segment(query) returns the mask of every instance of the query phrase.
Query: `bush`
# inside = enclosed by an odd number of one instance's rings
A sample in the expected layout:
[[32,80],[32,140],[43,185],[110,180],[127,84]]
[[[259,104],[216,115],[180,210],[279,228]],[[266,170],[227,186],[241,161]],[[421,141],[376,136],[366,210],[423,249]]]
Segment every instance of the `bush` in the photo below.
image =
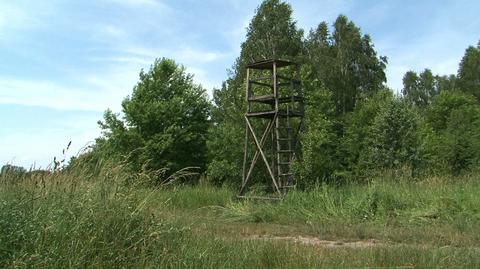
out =
[[423,154],[425,159],[429,159],[434,166],[452,174],[456,175],[469,170],[477,166],[480,158],[480,108],[477,104],[474,97],[469,95],[454,91],[443,92],[433,99],[433,103],[427,112],[426,124],[429,129],[428,134],[424,139],[425,148]]
[[370,133],[365,139],[368,145],[360,158],[361,165],[372,169],[397,169],[403,166],[408,166],[413,168],[418,158],[416,150],[417,148],[417,115],[404,100],[398,98],[394,98],[384,106],[383,106],[375,117],[371,126]]
[[298,182],[301,187],[311,186],[321,182],[329,181],[333,179],[338,168],[338,163],[335,159],[336,142],[337,138],[334,129],[334,122],[332,116],[335,108],[332,101],[332,95],[330,91],[323,89],[312,91],[308,96],[305,111],[305,124],[306,128],[303,134],[301,135],[302,149],[301,159],[299,159],[293,164],[293,169],[298,178]]
[[132,96],[126,97],[122,104],[124,114],[123,119],[119,119],[119,115],[114,114],[110,111],[105,112],[104,121],[99,123],[103,130],[103,137],[97,140],[96,150],[100,152],[103,157],[125,160],[135,172],[146,170],[156,170],[166,168],[173,172],[188,167],[199,167],[203,170],[206,164],[206,144],[210,106],[205,91],[201,86],[193,84],[192,75],[185,73],[185,68],[176,64],[173,60],[165,59],[156,60],[148,72],[141,71],[140,80],[133,90]]

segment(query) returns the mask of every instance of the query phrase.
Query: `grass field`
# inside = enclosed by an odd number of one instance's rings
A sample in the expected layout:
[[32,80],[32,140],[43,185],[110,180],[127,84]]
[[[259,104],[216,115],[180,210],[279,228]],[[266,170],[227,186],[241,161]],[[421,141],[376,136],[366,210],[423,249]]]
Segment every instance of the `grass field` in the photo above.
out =
[[235,190],[227,188],[215,188],[205,184],[164,189],[127,185],[118,177],[107,175],[94,178],[72,173],[57,173],[19,180],[3,176],[0,181],[0,268],[261,268],[480,268],[480,179],[473,175],[455,179],[431,178],[416,182],[379,178],[368,184],[337,187],[324,186],[308,192],[292,192],[281,202],[235,200]]

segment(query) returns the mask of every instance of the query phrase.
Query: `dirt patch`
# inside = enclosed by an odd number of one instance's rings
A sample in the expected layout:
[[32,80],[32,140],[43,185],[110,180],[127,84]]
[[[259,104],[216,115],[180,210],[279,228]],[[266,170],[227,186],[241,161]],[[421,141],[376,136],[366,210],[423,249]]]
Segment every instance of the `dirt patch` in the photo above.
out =
[[328,248],[341,248],[345,247],[354,248],[365,248],[372,247],[383,246],[384,244],[374,239],[363,240],[357,241],[341,241],[323,240],[315,237],[297,236],[268,236],[254,235],[246,238],[252,240],[273,240],[288,241],[296,243],[305,245],[318,246]]

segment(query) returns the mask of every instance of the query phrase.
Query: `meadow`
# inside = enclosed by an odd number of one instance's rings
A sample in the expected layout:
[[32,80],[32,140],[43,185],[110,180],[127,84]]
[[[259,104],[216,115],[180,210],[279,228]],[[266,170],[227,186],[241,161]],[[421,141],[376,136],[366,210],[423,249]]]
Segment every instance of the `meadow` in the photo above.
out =
[[458,178],[429,178],[413,181],[406,178],[380,177],[363,184],[349,184],[337,187],[326,185],[307,191],[291,191],[283,201],[238,200],[235,195],[237,190],[230,187],[213,187],[207,183],[191,186],[178,184],[159,188],[143,183],[130,184],[123,173],[110,169],[93,175],[73,170],[19,176],[2,174],[0,182],[0,268],[480,268],[480,189],[478,175],[468,175]]

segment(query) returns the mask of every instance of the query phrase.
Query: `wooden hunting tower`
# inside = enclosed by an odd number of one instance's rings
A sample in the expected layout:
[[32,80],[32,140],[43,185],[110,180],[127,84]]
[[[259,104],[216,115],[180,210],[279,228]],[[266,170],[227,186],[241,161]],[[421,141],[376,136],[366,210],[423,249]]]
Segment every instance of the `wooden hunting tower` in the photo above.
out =
[[[295,186],[295,181],[291,168],[291,164],[296,152],[299,132],[303,129],[304,105],[300,77],[300,66],[292,62],[281,60],[266,60],[248,65],[247,70],[246,96],[247,108],[245,115],[246,126],[242,184],[239,197],[243,197],[253,173],[252,173],[259,158],[266,168],[271,186],[277,198],[283,198],[288,189]],[[249,156],[251,152],[250,148],[253,144],[255,150],[253,156]]]

